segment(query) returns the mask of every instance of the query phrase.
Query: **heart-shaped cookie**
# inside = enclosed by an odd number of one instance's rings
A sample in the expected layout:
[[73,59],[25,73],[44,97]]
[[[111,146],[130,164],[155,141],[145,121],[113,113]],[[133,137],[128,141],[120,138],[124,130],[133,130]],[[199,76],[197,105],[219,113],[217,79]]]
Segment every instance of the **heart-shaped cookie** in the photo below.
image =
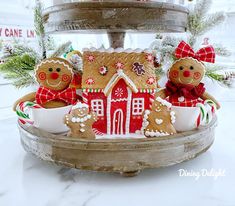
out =
[[156,118],[155,120],[156,124],[160,125],[161,123],[162,125],[163,121],[162,119],[158,119]]

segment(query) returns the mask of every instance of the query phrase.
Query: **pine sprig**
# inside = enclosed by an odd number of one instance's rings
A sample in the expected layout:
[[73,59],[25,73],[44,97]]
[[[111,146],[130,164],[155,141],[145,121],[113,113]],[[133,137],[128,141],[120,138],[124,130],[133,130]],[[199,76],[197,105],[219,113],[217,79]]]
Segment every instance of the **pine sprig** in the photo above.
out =
[[38,0],[36,2],[36,6],[34,12],[34,24],[35,30],[39,43],[39,45],[41,49],[43,59],[47,58],[46,43],[45,38],[46,38],[44,25],[43,24],[43,19],[42,10],[43,10],[41,2]]
[[56,57],[61,56],[65,53],[69,52],[72,44],[73,43],[69,41],[65,43],[58,47],[50,56],[51,57]]

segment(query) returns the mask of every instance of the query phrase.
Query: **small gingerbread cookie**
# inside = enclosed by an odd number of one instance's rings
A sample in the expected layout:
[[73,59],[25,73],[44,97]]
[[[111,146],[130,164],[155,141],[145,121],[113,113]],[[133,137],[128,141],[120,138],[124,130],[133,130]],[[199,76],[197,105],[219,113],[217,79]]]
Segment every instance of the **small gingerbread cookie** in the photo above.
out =
[[150,110],[146,110],[144,113],[142,129],[142,131],[146,137],[156,137],[163,136],[172,135],[176,133],[176,131],[173,125],[174,124],[176,120],[175,116],[175,112],[170,110],[171,106],[171,104],[165,100],[159,97],[157,97],[153,103],[151,112]]
[[94,139],[96,138],[95,134],[92,129],[92,126],[95,121],[97,121],[97,117],[96,113],[92,112],[89,112],[89,106],[86,104],[80,102],[73,106],[71,111],[70,114],[67,114],[64,119],[64,123],[70,128],[70,133],[69,131],[68,136],[73,138],[90,139]]

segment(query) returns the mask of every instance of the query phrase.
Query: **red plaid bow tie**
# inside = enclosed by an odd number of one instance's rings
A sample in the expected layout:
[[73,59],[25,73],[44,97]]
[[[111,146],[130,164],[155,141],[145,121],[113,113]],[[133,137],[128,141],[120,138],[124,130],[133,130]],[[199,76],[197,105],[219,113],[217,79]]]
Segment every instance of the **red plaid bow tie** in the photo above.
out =
[[50,89],[44,87],[40,87],[37,92],[35,97],[36,101],[37,104],[41,105],[50,101],[57,100],[61,100],[65,102],[69,105],[71,104],[75,104],[77,102],[77,98],[76,89],[74,88],[69,88],[65,90],[59,92],[59,91],[50,90]]
[[175,51],[175,55],[177,59],[178,58],[191,57],[196,59],[200,61],[208,62],[213,63],[215,62],[215,51],[213,47],[212,46],[208,46],[200,49],[199,51],[195,53],[191,47],[191,46],[186,43],[187,42],[182,41],[178,46]]

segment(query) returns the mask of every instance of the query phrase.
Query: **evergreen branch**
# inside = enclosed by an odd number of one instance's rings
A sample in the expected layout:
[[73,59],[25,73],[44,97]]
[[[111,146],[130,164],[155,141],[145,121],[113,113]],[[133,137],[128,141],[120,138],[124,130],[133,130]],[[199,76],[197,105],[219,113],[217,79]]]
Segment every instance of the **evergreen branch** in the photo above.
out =
[[40,0],[36,0],[36,6],[34,10],[34,21],[35,31],[38,38],[39,44],[41,48],[42,52],[42,57],[44,60],[47,56],[46,48],[45,37],[46,39],[45,29],[43,23],[42,6]]
[[225,47],[221,45],[217,44],[215,45],[214,46],[214,47],[216,54],[220,56],[227,57],[231,56],[231,54],[232,54],[230,50],[229,50]]
[[12,56],[20,56],[24,54],[27,54],[31,56],[38,61],[40,61],[40,57],[38,53],[32,48],[27,45],[19,44],[17,41],[14,45],[13,43],[13,49]]
[[63,55],[65,53],[69,52],[72,44],[70,41],[67,42],[58,47],[50,56],[51,58],[54,57],[59,57]]
[[198,34],[196,35],[202,35],[216,26],[221,23],[224,22],[225,18],[225,14],[222,12],[216,12],[218,13],[211,14],[205,21],[201,23],[201,26],[196,33]]
[[207,14],[207,13],[209,10],[212,4],[212,0],[200,0],[199,2],[198,0],[194,8],[190,13],[196,16],[199,20],[200,22]]

